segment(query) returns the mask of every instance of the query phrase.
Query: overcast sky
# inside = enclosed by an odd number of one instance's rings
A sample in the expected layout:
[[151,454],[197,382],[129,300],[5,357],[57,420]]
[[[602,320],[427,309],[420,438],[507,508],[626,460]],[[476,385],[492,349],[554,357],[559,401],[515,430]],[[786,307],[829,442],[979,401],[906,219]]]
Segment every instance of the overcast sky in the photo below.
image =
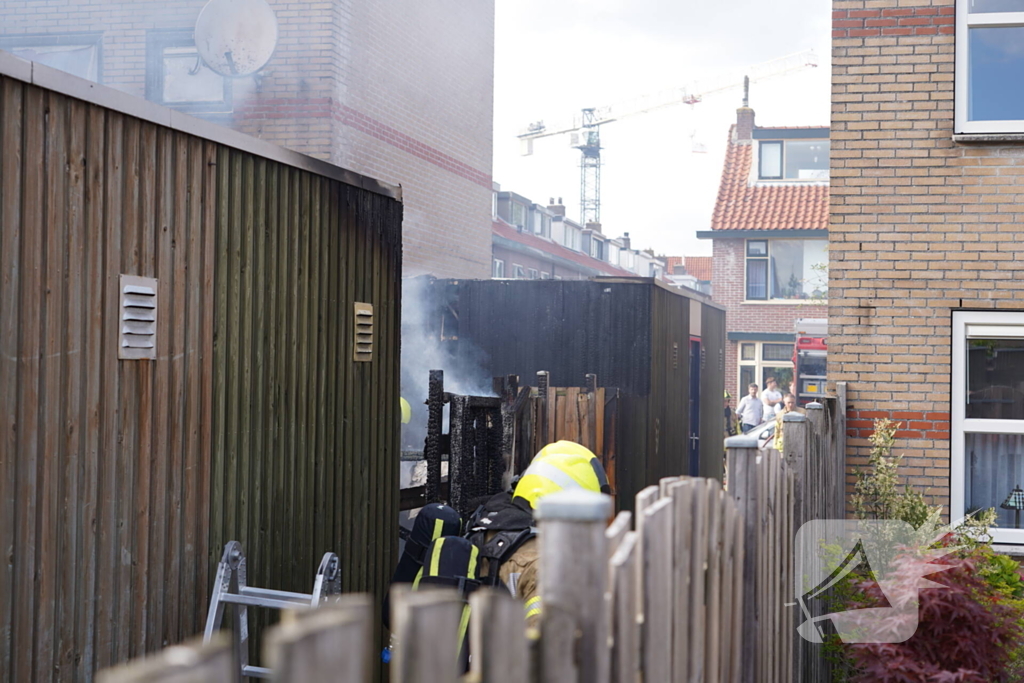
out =
[[[497,0],[495,73],[494,178],[503,187],[543,204],[551,197],[563,196],[570,218],[579,219],[579,151],[569,148],[568,135],[537,140],[533,156],[521,157],[516,134],[530,121],[566,119],[584,107],[599,107],[807,49],[815,49],[821,66],[753,84],[750,97],[759,125],[829,125],[830,3],[818,0]],[[681,105],[603,125],[602,220],[605,233],[615,237],[630,231],[634,247],[650,248],[667,255],[705,255],[711,252],[710,242],[696,239],[695,231],[708,229],[722,168],[727,133],[743,97],[741,88],[710,96],[694,107]],[[694,139],[707,147],[707,153],[692,153]]]

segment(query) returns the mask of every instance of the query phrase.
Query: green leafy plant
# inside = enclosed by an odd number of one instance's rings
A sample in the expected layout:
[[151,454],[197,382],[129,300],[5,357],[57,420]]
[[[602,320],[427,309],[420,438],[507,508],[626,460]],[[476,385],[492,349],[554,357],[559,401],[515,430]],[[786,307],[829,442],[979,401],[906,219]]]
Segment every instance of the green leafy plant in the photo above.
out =
[[876,419],[874,425],[874,431],[869,438],[872,447],[867,468],[858,472],[851,502],[856,516],[860,519],[902,520],[908,523],[915,529],[921,529],[927,522],[930,527],[927,531],[936,529],[941,516],[942,506],[932,507],[928,505],[923,494],[911,488],[909,484],[900,485],[899,468],[903,456],[890,454],[895,442],[895,435],[901,423],[885,419]]
[[[825,643],[824,655],[833,662],[833,683],[870,681],[936,683],[940,681],[1024,683],[1024,577],[1017,562],[992,550],[990,529],[997,519],[994,508],[974,510],[950,532],[934,539],[941,526],[942,506],[929,506],[921,492],[900,481],[899,468],[903,456],[891,455],[899,423],[888,420],[876,420],[868,466],[859,473],[851,501],[857,518],[902,520],[915,528],[920,546],[943,546],[957,549],[942,562],[954,567],[928,577],[943,587],[920,590],[918,631],[903,644],[844,644],[836,636]],[[889,599],[872,579],[853,572],[833,588],[831,611],[840,611],[885,604]],[[910,559],[894,548],[896,564]],[[918,590],[909,583],[905,590]]]

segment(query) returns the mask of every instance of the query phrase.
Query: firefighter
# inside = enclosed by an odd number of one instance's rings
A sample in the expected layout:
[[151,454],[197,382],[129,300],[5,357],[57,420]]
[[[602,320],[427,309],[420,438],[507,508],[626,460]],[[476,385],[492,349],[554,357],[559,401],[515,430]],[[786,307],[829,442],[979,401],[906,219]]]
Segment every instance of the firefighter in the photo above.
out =
[[524,603],[527,626],[534,627],[542,610],[538,587],[538,549],[533,515],[539,500],[555,492],[575,488],[604,493],[610,490],[605,472],[598,458],[587,448],[569,441],[559,441],[543,447],[515,484],[513,490],[493,496],[476,511],[467,525],[467,538],[480,548],[481,562],[481,583],[493,585],[503,584],[513,596]]

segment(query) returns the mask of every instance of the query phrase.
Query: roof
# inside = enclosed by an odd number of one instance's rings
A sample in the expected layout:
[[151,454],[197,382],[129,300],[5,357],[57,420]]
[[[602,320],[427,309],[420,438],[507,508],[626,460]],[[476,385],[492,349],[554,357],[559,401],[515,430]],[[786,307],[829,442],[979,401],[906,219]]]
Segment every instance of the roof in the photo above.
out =
[[684,264],[686,273],[693,276],[699,281],[705,281],[710,282],[712,279],[713,257],[709,256],[703,256],[701,257],[684,257]]
[[671,256],[664,257],[668,273],[676,275],[689,275],[694,277],[699,281],[705,281],[710,282],[712,278],[712,267],[713,257],[709,256],[704,256],[700,257],[694,256],[689,257]]
[[729,140],[722,178],[711,225],[712,230],[827,230],[829,221],[829,189],[827,184],[800,182],[773,182],[754,184],[749,183],[753,158],[753,145],[748,141],[736,141],[735,125],[730,128]]
[[586,254],[569,249],[550,240],[527,232],[523,232],[499,219],[492,220],[492,234],[509,240],[545,253],[553,257],[562,259],[604,274],[629,277],[635,277],[634,273],[594,258]]

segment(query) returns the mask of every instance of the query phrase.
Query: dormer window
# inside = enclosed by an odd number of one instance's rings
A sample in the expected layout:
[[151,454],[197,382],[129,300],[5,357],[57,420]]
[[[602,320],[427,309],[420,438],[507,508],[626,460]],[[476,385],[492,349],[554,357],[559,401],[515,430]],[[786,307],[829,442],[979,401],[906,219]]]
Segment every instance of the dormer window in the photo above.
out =
[[759,167],[759,180],[801,180],[806,181],[829,180],[829,141],[825,139],[783,139],[781,140],[760,140],[758,149]]

